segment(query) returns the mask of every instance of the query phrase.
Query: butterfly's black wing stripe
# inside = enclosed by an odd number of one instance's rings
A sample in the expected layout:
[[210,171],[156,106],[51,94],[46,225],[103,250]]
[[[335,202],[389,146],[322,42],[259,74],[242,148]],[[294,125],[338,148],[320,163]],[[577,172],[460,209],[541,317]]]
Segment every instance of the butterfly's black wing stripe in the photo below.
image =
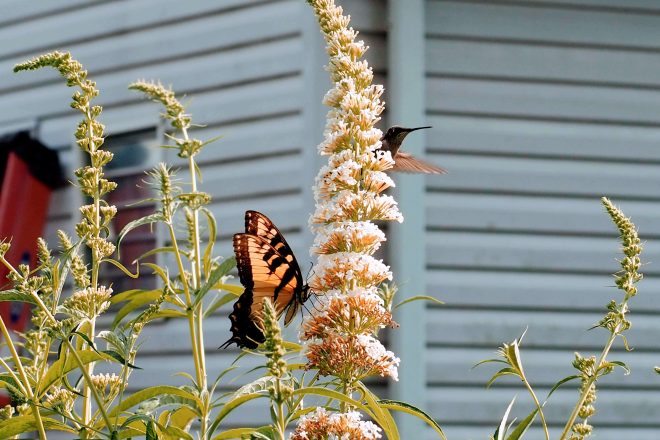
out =
[[256,235],[266,239],[275,250],[286,258],[288,262],[296,261],[292,250],[277,227],[272,222],[269,218],[259,212],[250,210],[245,212],[245,232],[249,234]]
[[253,301],[253,294],[252,290],[246,288],[234,305],[233,310],[229,317],[231,321],[231,328],[232,336],[229,340],[222,344],[220,348],[225,348],[234,343],[240,348],[245,347],[251,349],[257,348],[258,344],[264,342],[265,339],[263,333],[256,323],[250,319],[250,313]]
[[235,343],[240,347],[256,348],[259,342],[263,342],[262,324],[263,302],[266,297],[271,297],[279,317],[300,299],[303,288],[302,276],[298,265],[293,254],[283,255],[270,245],[272,241],[260,236],[245,233],[234,235],[234,249],[236,256],[240,281],[245,286],[245,290],[234,305],[234,309],[230,316],[232,337],[222,347]]

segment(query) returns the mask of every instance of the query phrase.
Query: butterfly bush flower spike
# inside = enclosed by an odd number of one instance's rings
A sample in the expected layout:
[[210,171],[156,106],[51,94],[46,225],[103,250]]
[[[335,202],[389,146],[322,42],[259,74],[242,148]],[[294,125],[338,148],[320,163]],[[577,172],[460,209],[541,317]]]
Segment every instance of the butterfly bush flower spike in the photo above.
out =
[[[377,293],[378,284],[393,279],[389,267],[372,256],[386,238],[374,221],[403,221],[395,199],[382,193],[395,184],[385,172],[395,164],[389,151],[379,151],[382,132],[375,127],[384,108],[381,98],[383,86],[372,84],[373,73],[367,62],[360,59],[368,49],[362,41],[355,42],[357,32],[349,27],[349,19],[332,0],[308,0],[315,12],[325,39],[330,60],[328,68],[334,86],[325,96],[324,103],[330,107],[323,141],[318,148],[320,154],[328,157],[328,162],[317,174],[314,189],[316,208],[310,219],[310,224],[317,237],[311,251],[319,257],[309,284],[319,298],[318,311],[304,321],[300,335],[305,344],[309,368],[317,368],[322,375],[336,376],[349,396],[358,381],[375,374],[397,380],[399,359],[377,339],[378,329],[396,324]],[[359,414],[350,412],[330,415],[320,408],[314,414],[302,420],[292,439],[311,438],[380,438],[379,432],[359,420]]]
[[306,416],[301,417],[301,420],[293,434],[291,435],[290,440],[303,440],[340,439],[363,440],[373,440],[381,438],[380,429],[374,423],[367,421],[362,421],[359,413],[353,411],[345,413],[335,414],[328,413],[324,408],[318,407],[316,411]]

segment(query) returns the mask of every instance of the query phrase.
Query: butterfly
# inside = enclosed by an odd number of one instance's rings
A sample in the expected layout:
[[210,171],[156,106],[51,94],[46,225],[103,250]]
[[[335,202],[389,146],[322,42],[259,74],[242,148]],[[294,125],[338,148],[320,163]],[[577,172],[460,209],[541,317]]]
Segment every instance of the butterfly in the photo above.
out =
[[274,306],[278,318],[285,313],[285,326],[292,321],[301,305],[309,298],[310,292],[309,286],[304,284],[300,268],[291,249],[278,229],[268,217],[256,211],[245,211],[245,233],[234,234],[233,245],[237,263],[239,278],[245,289],[233,306],[233,311],[230,315],[232,337],[220,347],[225,348],[234,343],[240,348],[244,347],[253,349],[265,340],[262,329],[263,303],[266,298],[270,299]]

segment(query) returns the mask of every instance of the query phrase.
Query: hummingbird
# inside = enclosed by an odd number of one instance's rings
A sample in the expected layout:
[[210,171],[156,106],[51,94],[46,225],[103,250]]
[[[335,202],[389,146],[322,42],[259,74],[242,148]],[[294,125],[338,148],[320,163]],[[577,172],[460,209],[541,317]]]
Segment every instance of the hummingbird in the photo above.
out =
[[443,174],[447,172],[445,169],[416,158],[411,154],[399,151],[405,137],[410,133],[417,130],[431,128],[430,126],[426,126],[413,128],[407,128],[395,125],[387,130],[380,139],[382,144],[380,149],[384,151],[390,151],[395,164],[391,170],[395,171],[413,173],[438,174]]

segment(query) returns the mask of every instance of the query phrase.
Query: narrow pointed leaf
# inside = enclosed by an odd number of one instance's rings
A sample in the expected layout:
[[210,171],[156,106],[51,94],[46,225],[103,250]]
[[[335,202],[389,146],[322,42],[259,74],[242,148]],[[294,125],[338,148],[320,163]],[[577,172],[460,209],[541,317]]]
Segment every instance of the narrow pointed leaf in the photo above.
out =
[[269,395],[262,393],[254,393],[241,396],[231,400],[224,404],[212,423],[209,428],[209,433],[213,433],[217,428],[224,418],[228,415],[237,407],[249,401],[260,398],[267,398]]
[[506,439],[507,440],[520,440],[526,432],[531,425],[536,416],[538,412],[538,408],[535,408],[526,418],[521,421]]
[[36,304],[36,302],[32,296],[26,293],[22,293],[12,289],[13,290],[7,290],[0,292],[0,302],[9,301],[26,302],[24,303]]
[[117,253],[119,257],[119,247],[121,242],[127,233],[136,228],[145,225],[150,224],[161,221],[166,221],[161,213],[157,212],[138,219],[132,221],[127,224],[122,230],[119,234],[117,240]]
[[[35,417],[31,415],[26,415],[22,416],[17,416],[9,418],[10,419],[0,421],[0,438],[7,439],[14,437],[27,432],[33,432],[37,430],[37,426]],[[43,417],[42,420],[44,427],[49,430],[56,430],[68,432],[75,435],[78,432],[55,419]]]
[[382,427],[388,439],[397,440],[400,438],[396,423],[390,413],[388,408],[381,405],[379,400],[363,383],[358,383],[359,388],[363,394],[365,400],[373,413],[376,417],[374,418],[378,425]]
[[107,355],[116,360],[119,364],[127,366],[130,368],[135,369],[141,369],[141,368],[134,365],[129,362],[127,362],[125,358],[120,354],[116,351],[112,350],[105,350],[101,352]]
[[446,304],[444,302],[434,297],[426,295],[418,295],[406,299],[406,300],[402,301],[394,306],[395,309],[400,307],[401,306],[411,302],[423,300],[433,302],[440,305]]
[[207,317],[209,316],[222,306],[235,300],[237,296],[232,293],[228,293],[213,301],[204,312],[204,316]]
[[183,397],[183,398],[194,401],[201,406],[201,403],[195,395],[183,389],[176,387],[164,385],[159,385],[141,390],[134,393],[112,408],[108,413],[108,417],[113,417],[122,412],[149,399],[163,395],[171,395]]
[[126,275],[131,278],[136,279],[139,277],[139,265],[140,264],[136,265],[136,273],[134,274],[120,262],[114,259],[110,258],[106,258],[101,261],[104,262],[110,263],[119,269]]
[[572,375],[567,377],[566,377],[557,382],[551,389],[548,394],[546,400],[560,387],[564,384],[570,381],[576,379],[578,379],[582,376],[578,375]]
[[502,440],[505,438],[506,432],[507,421],[511,410],[515,402],[516,398],[515,396],[511,402],[508,406],[503,416],[499,426],[496,431],[496,435],[495,436],[497,440]]
[[[38,396],[41,397],[53,384],[62,379],[62,377],[79,367],[77,362],[74,357],[67,351],[65,356],[52,363],[52,364],[40,381],[38,392]],[[104,355],[93,350],[78,350],[77,353],[84,365],[106,359]]]
[[214,271],[210,274],[208,279],[196,293],[196,297],[194,303],[195,306],[201,302],[208,291],[225,276],[236,266],[236,261],[234,256],[231,256],[223,261],[220,265],[216,267]]
[[412,405],[403,402],[386,399],[378,401],[381,407],[406,413],[412,415],[421,419],[437,432],[443,440],[447,440],[447,438],[439,424],[429,415],[422,410]]

